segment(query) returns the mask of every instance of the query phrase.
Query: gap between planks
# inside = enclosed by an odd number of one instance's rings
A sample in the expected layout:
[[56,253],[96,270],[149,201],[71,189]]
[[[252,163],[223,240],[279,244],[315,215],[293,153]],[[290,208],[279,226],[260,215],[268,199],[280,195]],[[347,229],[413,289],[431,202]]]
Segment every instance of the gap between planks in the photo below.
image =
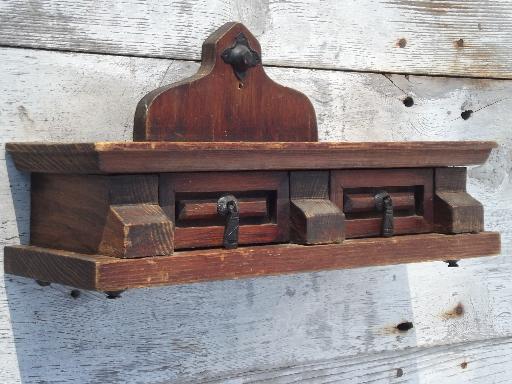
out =
[[[392,75],[442,78],[496,80],[506,80],[511,81],[512,79],[507,77],[485,76],[471,75],[469,72],[467,75],[439,74],[423,72],[387,71],[357,70],[359,69],[347,69],[325,66],[296,66],[280,64],[267,64],[263,62],[263,68],[298,69],[321,71],[362,74],[372,74],[385,76]],[[108,53],[100,51],[74,49],[76,50],[55,48],[35,47],[28,45],[18,45],[0,44],[0,49],[15,49],[63,53],[74,54],[97,55],[111,57],[119,57],[149,59],[167,60],[188,63],[196,63],[200,64],[202,60],[186,59],[172,56],[156,55],[124,54],[116,53],[112,52]]]

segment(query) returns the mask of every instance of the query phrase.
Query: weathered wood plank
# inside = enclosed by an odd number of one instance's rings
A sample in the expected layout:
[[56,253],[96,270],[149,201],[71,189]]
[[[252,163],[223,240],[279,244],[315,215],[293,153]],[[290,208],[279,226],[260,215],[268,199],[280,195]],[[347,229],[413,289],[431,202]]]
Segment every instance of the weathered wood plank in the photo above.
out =
[[[428,263],[348,270],[126,291],[120,300],[105,300],[102,295],[85,292],[77,299],[70,297],[68,287],[57,285],[44,288],[27,279],[7,276],[0,283],[0,374],[4,382],[89,382],[152,383],[194,381],[233,377],[233,373],[245,374],[305,363],[373,353],[397,350],[405,356],[415,347],[429,347],[512,335],[512,291],[508,282],[512,273],[510,259],[512,239],[512,183],[509,176],[512,162],[510,123],[512,119],[512,82],[504,81],[392,76],[295,69],[267,68],[272,78],[307,93],[315,106],[319,120],[319,131],[322,141],[465,140],[498,140],[500,147],[492,153],[488,163],[468,170],[469,192],[486,206],[486,229],[502,232],[503,257],[461,261],[459,268],[447,268],[444,263]],[[0,120],[2,141],[113,141],[130,139],[134,109],[139,98],[153,87],[190,75],[197,69],[197,63],[10,49],[0,49],[0,66],[4,74],[0,79]],[[15,170],[10,158],[0,169],[0,244],[27,243],[30,181],[25,174]],[[456,371],[436,370],[439,364],[413,358],[410,367],[420,361],[419,379],[459,383],[470,372],[475,383],[508,382],[507,365],[493,355],[503,350],[499,341],[489,340],[491,347],[482,352],[483,363],[461,370],[447,358],[444,349],[439,358]],[[396,324],[410,320],[415,328],[403,333],[396,330]],[[409,109],[402,102],[406,94],[415,100]],[[469,346],[460,356],[478,356]],[[466,121],[459,115],[466,110],[474,111]],[[463,316],[456,316],[460,302],[464,306]],[[341,369],[350,374],[353,364]],[[362,356],[361,370],[368,368]],[[404,382],[409,370],[404,365]]]
[[136,0],[118,0],[114,2],[98,2],[90,0],[66,1],[39,0],[35,1],[6,0],[1,3],[0,44],[14,46],[195,60],[199,59],[202,41],[217,28],[229,21],[242,21],[262,43],[264,63],[272,65],[405,73],[512,78],[512,64],[510,48],[512,44],[512,2],[508,0],[494,1],[477,0],[417,1],[393,0],[343,2],[332,0],[311,3],[307,1],[284,2],[276,0],[258,1],[250,0],[234,1],[214,0],[161,2],[150,4]]
[[[510,369],[512,365],[512,339],[506,338],[470,343],[454,344],[430,348],[419,348],[375,354],[364,354],[351,357],[319,361],[307,361],[285,367],[270,367],[247,372],[230,372],[223,376],[208,378],[207,383],[238,384],[244,383],[261,384],[269,382],[283,384],[325,384],[338,383],[355,384],[400,382],[405,383],[440,383],[444,384],[477,383],[485,384],[494,383],[506,383],[510,381]],[[184,382],[189,383],[198,382],[193,379]]]

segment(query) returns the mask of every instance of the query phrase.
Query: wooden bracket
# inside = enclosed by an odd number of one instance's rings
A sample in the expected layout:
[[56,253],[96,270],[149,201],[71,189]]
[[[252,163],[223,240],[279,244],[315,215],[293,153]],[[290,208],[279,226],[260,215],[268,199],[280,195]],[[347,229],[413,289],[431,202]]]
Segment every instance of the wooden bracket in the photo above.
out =
[[338,243],[343,241],[344,237],[344,223],[345,217],[343,213],[329,198],[329,171],[299,171],[290,173],[290,200],[291,204],[290,213],[291,237],[292,241],[302,244],[317,244]]
[[124,258],[130,258],[154,256],[171,255],[173,252],[174,227],[172,222],[165,214],[160,206],[155,204],[137,204],[133,205],[111,205],[103,234],[102,240],[99,246],[99,253],[109,256]]
[[467,169],[463,167],[452,167],[448,168],[435,168],[435,186],[434,215],[435,227],[438,232],[455,234],[460,233],[471,232],[476,233],[484,230],[484,213],[482,204],[466,192]]

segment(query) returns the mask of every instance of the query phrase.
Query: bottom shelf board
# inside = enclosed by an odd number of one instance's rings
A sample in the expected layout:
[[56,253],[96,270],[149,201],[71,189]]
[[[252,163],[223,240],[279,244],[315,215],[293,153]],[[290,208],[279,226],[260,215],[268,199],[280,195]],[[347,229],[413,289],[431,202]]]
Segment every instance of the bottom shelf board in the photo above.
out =
[[79,288],[103,291],[116,291],[132,288],[186,283],[313,271],[352,268],[440,260],[456,260],[466,258],[495,255],[500,253],[500,234],[495,232],[482,232],[475,234],[462,234],[454,235],[432,234],[409,235],[386,238],[373,238],[346,240],[340,244],[306,246],[302,245],[288,244],[242,247],[230,250],[222,249],[211,249],[175,252],[174,255],[133,259],[121,259],[100,255],[90,255],[33,246],[5,246],[4,268],[6,273],[28,277],[43,281],[65,284]]

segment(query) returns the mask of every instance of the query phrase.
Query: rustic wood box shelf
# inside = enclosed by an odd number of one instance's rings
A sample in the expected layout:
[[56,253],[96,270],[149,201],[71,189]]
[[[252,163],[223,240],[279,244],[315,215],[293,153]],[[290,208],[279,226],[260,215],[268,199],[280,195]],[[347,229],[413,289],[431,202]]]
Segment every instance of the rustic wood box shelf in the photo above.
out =
[[203,65],[192,78],[152,91],[140,101],[135,114],[134,142],[70,143],[8,143],[7,149],[19,170],[32,172],[31,245],[5,247],[5,272],[99,291],[117,291],[129,288],[308,271],[436,260],[454,260],[500,253],[500,234],[483,231],[483,206],[466,192],[466,166],[483,164],[496,144],[492,142],[439,142],[339,143],[317,142],[316,118],[312,105],[303,94],[275,83],[267,77],[261,64],[259,43],[242,24],[228,23],[206,40],[203,46]]

